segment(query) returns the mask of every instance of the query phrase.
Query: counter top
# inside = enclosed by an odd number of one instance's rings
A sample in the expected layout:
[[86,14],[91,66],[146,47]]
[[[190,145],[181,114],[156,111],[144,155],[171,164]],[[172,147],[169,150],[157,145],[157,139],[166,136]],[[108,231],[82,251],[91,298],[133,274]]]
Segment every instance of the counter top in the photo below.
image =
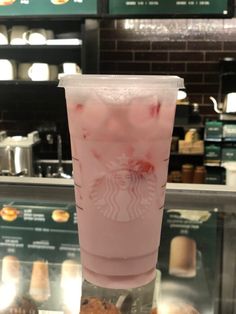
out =
[[[73,179],[50,178],[30,177],[18,177],[0,176],[0,184],[14,184],[47,185],[69,186],[73,187],[74,183]],[[175,190],[196,191],[223,192],[225,193],[230,192],[228,193],[236,192],[236,186],[234,187],[228,187],[227,185],[219,184],[196,184],[190,183],[192,184],[182,183],[167,183],[167,190],[171,191]]]
[[[4,176],[0,176],[0,184],[6,184],[29,185],[39,185],[58,186],[62,186],[73,187],[74,183],[73,179],[51,178],[29,177],[16,177]],[[167,191],[180,191],[191,192],[195,191],[197,192],[201,191],[208,192],[226,193],[231,194],[236,193],[236,187],[229,187],[225,185],[196,184],[176,183],[167,183]]]
[[[225,185],[192,184],[174,183],[168,183],[166,191],[166,208],[175,208],[202,209],[206,210],[213,209],[229,212],[235,212],[236,210],[235,204],[236,200],[236,188],[231,188]],[[2,177],[0,179],[0,198],[10,198],[26,200],[24,199],[32,200],[56,202],[74,202],[74,184],[73,179],[49,178],[27,177]]]

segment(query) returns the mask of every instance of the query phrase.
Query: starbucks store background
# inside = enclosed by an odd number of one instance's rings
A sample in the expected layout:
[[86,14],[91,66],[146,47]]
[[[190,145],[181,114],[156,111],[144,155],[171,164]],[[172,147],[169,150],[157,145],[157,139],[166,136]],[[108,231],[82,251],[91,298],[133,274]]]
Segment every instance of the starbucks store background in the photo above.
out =
[[[64,91],[58,88],[57,75],[72,71],[86,73],[152,75],[177,75],[184,78],[186,97],[178,99],[173,134],[161,242],[157,267],[161,274],[160,293],[158,298],[160,314],[189,309],[187,313],[236,313],[235,277],[236,271],[235,239],[236,235],[235,204],[236,180],[235,176],[236,146],[235,100],[226,95],[235,93],[236,65],[236,18],[219,16],[205,17],[167,17],[105,16],[97,13],[84,2],[84,10],[77,14],[68,7],[68,12],[62,14],[62,5],[53,3],[56,15],[52,12],[22,16],[16,12],[3,14],[1,19],[0,34],[7,34],[7,42],[0,35],[0,259],[1,287],[10,279],[17,283],[17,297],[11,291],[12,299],[3,304],[0,298],[0,313],[6,313],[7,309],[21,307],[44,313],[74,313],[79,304],[68,302],[66,280],[62,279],[69,264],[76,276],[80,274],[80,251],[77,232],[77,218],[74,198],[70,144],[64,95]],[[132,313],[146,313],[139,296],[133,295]],[[37,280],[34,274],[38,266],[42,270],[43,278],[40,293],[35,295]],[[95,289],[85,285],[82,290],[75,288],[75,299],[81,294],[97,295]],[[22,158],[16,168],[14,162],[14,143],[17,138]],[[9,256],[16,266],[15,276],[8,274]],[[17,40],[18,33],[27,32],[26,42]],[[14,5],[23,6],[23,1],[16,1]],[[4,5],[0,7],[10,10],[11,5]],[[69,0],[71,6],[80,4]],[[43,74],[43,78],[38,77],[39,69]],[[95,8],[101,11],[102,5]]]

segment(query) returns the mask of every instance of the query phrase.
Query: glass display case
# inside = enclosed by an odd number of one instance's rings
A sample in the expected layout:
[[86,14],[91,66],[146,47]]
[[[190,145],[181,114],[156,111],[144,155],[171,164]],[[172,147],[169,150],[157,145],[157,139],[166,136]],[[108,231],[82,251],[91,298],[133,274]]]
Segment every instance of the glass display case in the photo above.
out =
[[[0,313],[6,313],[18,309],[24,310],[28,313],[56,313],[79,313],[81,295],[84,308],[96,303],[97,308],[104,306],[113,313],[150,313],[152,307],[158,307],[158,314],[181,313],[196,313],[205,314],[236,313],[236,262],[235,242],[236,238],[236,191],[225,186],[184,184],[168,184],[162,229],[161,243],[157,265],[156,279],[145,287],[128,290],[118,290],[102,289],[92,285],[82,279],[80,261],[80,250],[78,242],[73,184],[72,180],[40,178],[22,178],[0,177],[0,273],[1,277],[0,294],[7,297],[0,298]],[[99,304],[98,299],[103,301]]]

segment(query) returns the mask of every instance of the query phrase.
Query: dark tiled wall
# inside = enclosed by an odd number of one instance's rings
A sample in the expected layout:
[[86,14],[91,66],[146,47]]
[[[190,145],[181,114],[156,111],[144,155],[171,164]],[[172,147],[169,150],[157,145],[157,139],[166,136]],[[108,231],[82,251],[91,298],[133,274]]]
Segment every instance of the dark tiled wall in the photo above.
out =
[[[218,88],[218,59],[227,56],[236,57],[236,18],[228,20],[219,19],[209,20],[188,20],[184,19],[174,20],[141,20],[137,21],[111,20],[101,21],[100,43],[101,73],[173,74],[184,77],[191,102],[198,101],[201,105],[202,114],[213,114],[212,105],[208,105],[210,95],[217,96]],[[0,130],[7,130],[9,135],[23,135],[36,129],[44,129],[44,136],[47,132],[47,128],[56,133],[61,133],[63,138],[63,152],[64,158],[70,158],[69,139],[64,97],[61,89],[44,86],[31,88],[26,86],[19,89],[17,86],[1,86],[0,95]],[[55,140],[53,145],[42,147],[43,152],[42,157],[56,157]]]
[[188,20],[184,19],[176,20],[141,20],[140,21],[110,20],[102,21],[101,26],[101,73],[138,74],[169,74],[178,75],[184,78],[190,102],[197,102],[201,104],[201,109],[203,113],[213,113],[212,105],[206,106],[210,103],[209,96],[213,96],[217,97],[219,85],[219,59],[226,57],[232,57],[236,58],[236,19],[224,20],[219,19],[205,20]]

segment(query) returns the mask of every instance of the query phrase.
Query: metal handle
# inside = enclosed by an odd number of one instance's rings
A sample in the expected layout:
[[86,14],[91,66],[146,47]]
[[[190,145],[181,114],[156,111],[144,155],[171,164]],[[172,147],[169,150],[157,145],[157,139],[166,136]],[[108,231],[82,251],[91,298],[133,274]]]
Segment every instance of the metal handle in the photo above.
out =
[[14,165],[14,153],[13,149],[9,146],[7,146],[6,150],[7,148],[8,163],[8,167],[9,173],[10,175],[14,175],[15,173],[15,171],[13,171]]

